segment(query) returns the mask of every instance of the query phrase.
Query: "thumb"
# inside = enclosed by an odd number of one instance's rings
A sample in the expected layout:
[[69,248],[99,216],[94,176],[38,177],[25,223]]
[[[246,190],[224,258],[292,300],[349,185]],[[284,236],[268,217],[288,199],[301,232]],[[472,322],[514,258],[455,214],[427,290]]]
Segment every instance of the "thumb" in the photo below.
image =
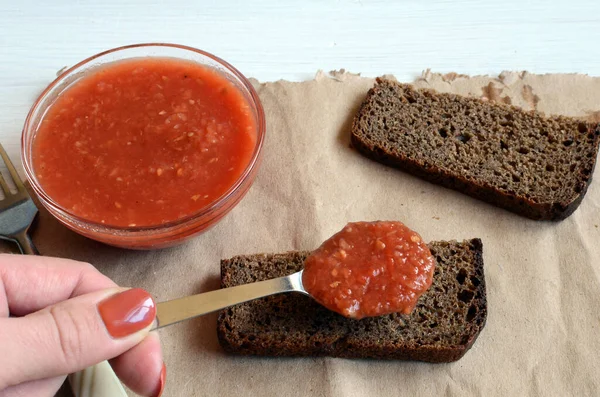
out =
[[78,371],[102,361],[122,354],[143,340],[147,335],[155,318],[156,312],[155,302],[149,293],[141,289],[110,289],[79,296],[49,307],[21,318],[0,318],[0,340],[11,342],[0,344],[0,358],[12,364],[0,371],[0,390],[9,386],[32,380],[64,375]]

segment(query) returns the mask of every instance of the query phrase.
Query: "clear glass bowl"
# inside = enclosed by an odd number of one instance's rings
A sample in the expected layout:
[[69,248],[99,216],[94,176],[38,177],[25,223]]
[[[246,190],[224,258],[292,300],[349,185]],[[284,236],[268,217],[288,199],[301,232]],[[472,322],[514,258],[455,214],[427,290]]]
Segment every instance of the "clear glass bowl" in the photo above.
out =
[[[43,91],[32,107],[26,119],[22,135],[22,159],[28,180],[43,206],[59,221],[72,230],[89,238],[114,246],[135,249],[153,249],[175,245],[204,231],[216,223],[240,202],[251,186],[259,168],[266,127],[263,109],[257,94],[248,80],[235,68],[223,60],[209,53],[193,48],[180,45],[159,43],[150,43],[126,46],[106,51],[84,60],[63,73]],[[113,227],[90,221],[77,216],[57,203],[44,190],[37,179],[32,166],[32,147],[38,127],[48,109],[69,86],[88,73],[92,73],[100,66],[122,60],[143,57],[167,57],[191,61],[216,69],[236,85],[246,97],[256,120],[257,130],[256,144],[249,164],[236,182],[220,197],[201,210],[179,220],[152,227]]]

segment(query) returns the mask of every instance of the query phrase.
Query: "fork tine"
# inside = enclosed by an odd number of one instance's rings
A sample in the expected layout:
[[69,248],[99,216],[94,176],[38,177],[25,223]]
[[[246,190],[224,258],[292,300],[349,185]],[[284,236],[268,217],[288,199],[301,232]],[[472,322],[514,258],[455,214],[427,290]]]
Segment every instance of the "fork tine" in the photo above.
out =
[[2,189],[4,193],[5,197],[6,197],[11,194],[10,190],[4,178],[0,172],[0,186]]
[[[9,171],[14,183],[17,188],[19,192],[27,192],[13,164],[10,160],[2,145],[0,143],[0,154],[3,159],[5,164]],[[7,195],[11,192],[8,188],[9,187],[5,187],[6,183],[3,179],[2,181],[3,182],[2,186],[5,190]]]

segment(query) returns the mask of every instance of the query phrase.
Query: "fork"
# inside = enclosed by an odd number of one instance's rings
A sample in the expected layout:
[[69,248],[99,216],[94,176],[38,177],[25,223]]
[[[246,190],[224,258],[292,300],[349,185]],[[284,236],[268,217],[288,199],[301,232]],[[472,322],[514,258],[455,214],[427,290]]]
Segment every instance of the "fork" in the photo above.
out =
[[4,194],[4,199],[0,200],[0,239],[7,240],[17,244],[22,254],[40,255],[30,238],[28,232],[31,225],[38,212],[38,210],[19,177],[18,174],[1,144],[0,146],[0,154],[8,170],[17,189],[16,194],[11,191],[2,174],[0,174],[0,186]]
[[[22,254],[40,255],[29,236],[28,231],[37,214],[38,210],[26,189],[2,145],[0,143],[0,154],[17,189],[16,193],[12,192],[0,172],[0,186],[4,194],[4,199],[0,199],[0,238],[17,244]],[[69,375],[70,384],[75,397],[127,397],[126,393],[118,378],[106,360],[96,365],[74,374]]]

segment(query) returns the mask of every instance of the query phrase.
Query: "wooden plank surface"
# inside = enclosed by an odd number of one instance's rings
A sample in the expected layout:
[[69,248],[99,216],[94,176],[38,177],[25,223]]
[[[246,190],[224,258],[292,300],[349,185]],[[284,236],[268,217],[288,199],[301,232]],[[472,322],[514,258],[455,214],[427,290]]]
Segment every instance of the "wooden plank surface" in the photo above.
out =
[[29,108],[42,89],[54,79],[58,70],[105,49],[132,43],[157,41],[181,43],[213,52],[232,63],[245,74],[263,81],[280,79],[303,80],[312,78],[318,69],[329,70],[342,68],[368,76],[390,73],[408,82],[427,68],[442,72],[454,71],[470,74],[496,74],[504,70],[526,70],[538,73],[552,72],[600,74],[600,54],[596,48],[600,40],[600,2],[595,0],[553,1],[508,0],[501,2],[467,0],[393,1],[285,1],[265,0],[256,2],[234,1],[102,0],[59,0],[48,2],[29,0],[16,1],[0,0],[0,141],[13,159],[18,159],[21,129]]

